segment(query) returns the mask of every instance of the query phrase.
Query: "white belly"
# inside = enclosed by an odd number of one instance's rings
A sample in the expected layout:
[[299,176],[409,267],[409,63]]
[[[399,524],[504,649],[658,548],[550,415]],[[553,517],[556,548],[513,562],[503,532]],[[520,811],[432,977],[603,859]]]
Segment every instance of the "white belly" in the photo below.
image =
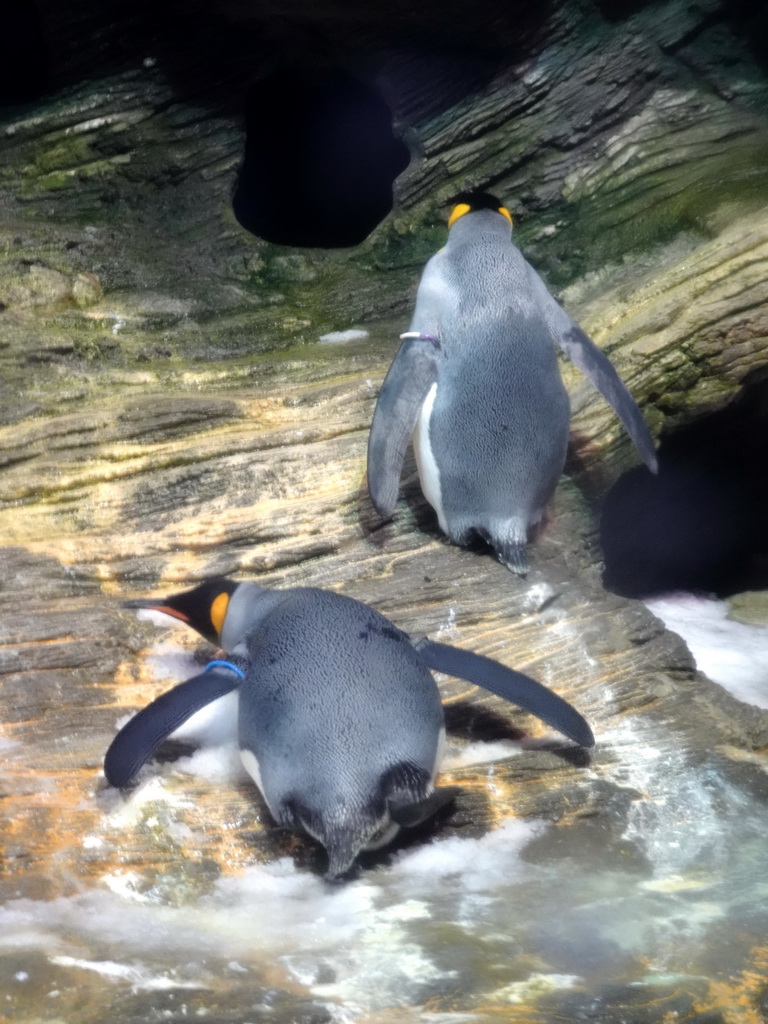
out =
[[246,748],[240,748],[240,754],[241,760],[245,769],[253,780],[259,790],[273,817],[278,820],[275,809],[271,806],[264,792],[259,763],[254,753],[250,750]]
[[437,383],[433,383],[423,403],[412,437],[413,446],[422,490],[426,498],[437,514],[441,529],[447,533],[447,527],[443,512],[441,488],[439,471],[431,448],[429,436],[429,424],[437,390]]
[[435,760],[432,771],[430,783],[434,785],[435,780],[445,756],[446,744],[446,732],[444,724],[440,731],[436,753]]

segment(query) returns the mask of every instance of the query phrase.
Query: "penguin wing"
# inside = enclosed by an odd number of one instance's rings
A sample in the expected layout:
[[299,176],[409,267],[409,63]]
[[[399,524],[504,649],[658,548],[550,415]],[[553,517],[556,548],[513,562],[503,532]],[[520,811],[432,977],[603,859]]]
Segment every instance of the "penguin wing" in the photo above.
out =
[[435,788],[427,797],[420,801],[408,803],[407,801],[388,799],[387,804],[390,816],[394,822],[402,827],[414,827],[427,820],[455,799],[461,793],[461,788],[456,786]]
[[583,747],[592,747],[595,741],[591,728],[583,717],[567,702],[532,678],[513,670],[490,658],[423,638],[414,643],[414,648],[418,651],[427,667],[474,683],[533,714]]
[[128,786],[162,742],[197,710],[235,689],[239,684],[240,678],[231,670],[209,669],[166,692],[137,713],[115,736],[106,753],[104,763],[104,772],[109,785],[119,788]]
[[537,273],[528,264],[528,269],[533,278],[534,289],[543,305],[548,324],[559,346],[571,360],[588,378],[606,400],[614,409],[647,466],[654,473],[658,472],[658,462],[654,444],[647,426],[635,401],[607,356],[561,307],[554,299]]
[[437,378],[441,345],[435,337],[426,336],[406,338],[400,347],[383,382],[374,413],[369,437],[367,470],[369,494],[376,511],[383,517],[391,515],[397,502],[400,476],[406,449],[425,398]]
[[635,401],[608,358],[579,326],[572,321],[569,328],[558,336],[560,346],[573,362],[589,379],[606,400],[614,409],[647,466],[654,473],[658,473],[658,461],[654,444],[647,426]]

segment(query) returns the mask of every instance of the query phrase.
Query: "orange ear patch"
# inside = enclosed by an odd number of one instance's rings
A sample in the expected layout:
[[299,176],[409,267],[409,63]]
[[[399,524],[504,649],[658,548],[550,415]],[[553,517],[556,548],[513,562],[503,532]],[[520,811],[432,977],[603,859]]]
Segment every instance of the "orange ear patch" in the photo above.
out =
[[221,592],[214,600],[211,605],[210,612],[210,619],[218,635],[220,636],[222,629],[228,606],[230,595],[225,592]]
[[463,215],[471,211],[471,205],[464,203],[460,203],[455,206],[452,211],[448,221],[448,229]]
[[[473,207],[466,203],[458,203],[453,209],[448,221],[448,229],[461,217],[467,213],[472,212]],[[498,207],[496,211],[507,219],[511,226],[513,222],[511,214],[507,208],[503,207]]]

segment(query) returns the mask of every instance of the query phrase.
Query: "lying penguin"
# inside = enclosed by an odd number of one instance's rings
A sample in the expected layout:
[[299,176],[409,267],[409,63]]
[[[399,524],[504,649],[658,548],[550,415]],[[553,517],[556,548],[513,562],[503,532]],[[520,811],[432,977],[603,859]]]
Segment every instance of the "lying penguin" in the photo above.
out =
[[435,788],[434,782],[442,753],[444,726],[440,694],[429,669],[463,677],[524,708],[584,747],[595,743],[589,725],[572,706],[537,682],[490,659],[425,639],[415,641],[370,607],[347,597],[316,588],[273,590],[217,577],[193,589],[161,600],[128,601],[125,607],[152,609],[182,620],[228,653],[233,662],[212,661],[202,673],[168,691],[130,719],[113,740],[105,756],[104,771],[111,786],[127,787],[163,740],[200,708],[238,687],[239,691],[239,744],[243,764],[258,786],[276,823],[306,831],[327,849],[329,879],[348,872],[360,851],[383,846],[402,828],[420,824],[456,796],[456,788]]
[[653,442],[636,404],[607,357],[556,302],[541,279],[511,241],[511,215],[494,196],[480,192],[460,195],[450,217],[448,244],[428,261],[420,281],[412,322],[381,388],[371,427],[368,450],[368,486],[373,505],[383,518],[393,514],[405,452],[411,434],[423,493],[436,512],[441,529],[457,544],[465,545],[478,535],[492,545],[502,563],[520,574],[527,572],[526,547],[529,531],[537,525],[563,471],[569,434],[570,408],[552,341],[556,341],[613,406],[648,467],[656,473],[657,463]]

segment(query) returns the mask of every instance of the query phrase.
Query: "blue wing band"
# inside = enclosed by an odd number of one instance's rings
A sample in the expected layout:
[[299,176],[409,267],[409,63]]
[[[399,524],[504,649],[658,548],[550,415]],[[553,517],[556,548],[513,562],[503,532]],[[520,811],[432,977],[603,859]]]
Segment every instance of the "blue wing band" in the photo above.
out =
[[228,661],[224,660],[214,659],[207,664],[204,671],[208,671],[214,668],[225,668],[230,670],[236,674],[240,680],[244,679],[244,673],[239,667]]

